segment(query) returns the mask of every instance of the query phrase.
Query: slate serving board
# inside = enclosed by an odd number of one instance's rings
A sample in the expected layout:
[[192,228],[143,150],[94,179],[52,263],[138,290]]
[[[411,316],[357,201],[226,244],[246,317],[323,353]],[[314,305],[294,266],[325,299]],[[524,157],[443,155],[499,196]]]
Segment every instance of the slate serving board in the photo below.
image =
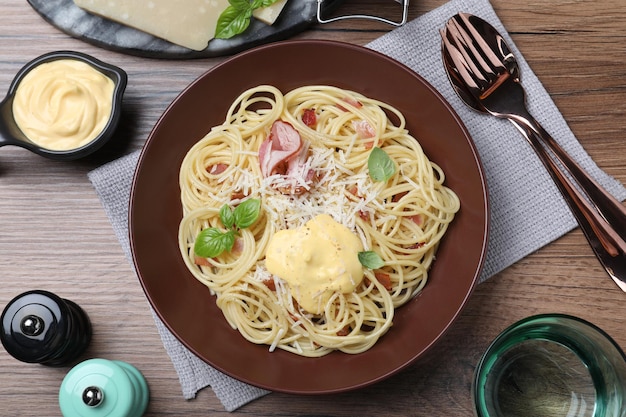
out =
[[[305,29],[317,21],[317,0],[292,0],[287,3],[274,25],[270,26],[254,19],[246,32],[228,40],[214,39],[210,41],[207,48],[201,51],[195,51],[171,43],[140,31],[86,12],[74,4],[73,0],[28,0],[29,4],[49,23],[71,36],[103,48],[138,56],[157,58],[176,59],[202,58],[229,55],[266,43],[285,39]],[[324,13],[331,12],[344,0],[325,0],[324,5]]]

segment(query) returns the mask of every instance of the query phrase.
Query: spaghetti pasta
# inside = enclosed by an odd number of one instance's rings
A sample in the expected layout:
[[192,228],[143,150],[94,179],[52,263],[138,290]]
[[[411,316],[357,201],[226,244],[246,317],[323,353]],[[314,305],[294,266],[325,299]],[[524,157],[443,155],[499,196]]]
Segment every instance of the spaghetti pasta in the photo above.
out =
[[[179,247],[184,260],[192,275],[209,288],[229,324],[252,342],[310,357],[319,357],[335,350],[355,354],[370,349],[392,326],[394,310],[411,300],[424,286],[439,243],[461,205],[456,194],[444,185],[445,175],[441,168],[426,157],[417,140],[408,133],[403,115],[390,105],[354,92],[330,86],[306,86],[284,93],[272,86],[259,86],[243,92],[228,110],[224,123],[215,127],[189,150],[180,167],[180,183],[183,214],[179,229]],[[364,249],[377,254],[382,260],[382,267],[373,269],[363,268],[364,279],[349,293],[334,292],[317,313],[306,312],[297,302],[298,294],[287,281],[270,273],[265,266],[266,250],[274,234],[281,230],[303,227],[310,220],[321,214],[328,215],[358,236]],[[194,251],[194,244],[201,231],[210,227],[221,228],[220,209],[225,205],[235,206],[250,197],[261,200],[260,218],[250,227],[240,230],[233,249],[211,258],[200,258]],[[274,132],[276,120],[286,124],[283,129],[294,129],[303,142],[297,155],[274,163],[279,168],[277,173],[263,165],[264,144]],[[367,166],[373,148],[382,149],[397,168],[388,179],[374,181]],[[290,137],[279,145],[287,147]],[[280,148],[277,154],[288,150]]]

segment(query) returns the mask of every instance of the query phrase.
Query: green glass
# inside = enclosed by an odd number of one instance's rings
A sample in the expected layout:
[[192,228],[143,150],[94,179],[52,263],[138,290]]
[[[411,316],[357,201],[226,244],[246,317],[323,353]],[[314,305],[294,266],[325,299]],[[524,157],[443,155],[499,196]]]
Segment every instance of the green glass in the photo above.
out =
[[502,332],[491,344],[481,359],[475,371],[472,389],[476,417],[626,417],[626,355],[613,339],[598,327],[582,319],[562,314],[545,314],[526,318],[514,324]]

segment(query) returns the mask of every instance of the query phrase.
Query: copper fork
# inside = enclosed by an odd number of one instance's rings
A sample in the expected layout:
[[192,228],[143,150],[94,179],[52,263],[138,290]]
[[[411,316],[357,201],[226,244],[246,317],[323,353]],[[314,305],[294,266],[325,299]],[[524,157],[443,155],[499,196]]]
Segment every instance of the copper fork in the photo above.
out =
[[500,34],[490,25],[478,17],[466,14],[458,14],[449,20],[441,34],[443,41],[443,57],[450,80],[461,98],[475,110],[510,120],[522,133],[533,148],[560,190],[600,262],[620,288],[626,292],[626,208],[595,181],[578,163],[574,161],[533,117],[527,109],[525,92],[520,83],[519,67],[516,60]]

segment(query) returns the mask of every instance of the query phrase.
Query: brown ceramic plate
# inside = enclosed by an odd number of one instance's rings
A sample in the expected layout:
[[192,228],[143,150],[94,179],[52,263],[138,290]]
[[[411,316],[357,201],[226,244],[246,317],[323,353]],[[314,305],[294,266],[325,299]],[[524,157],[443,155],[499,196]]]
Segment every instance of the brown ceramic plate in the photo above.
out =
[[[176,337],[195,354],[217,369],[240,380],[266,389],[291,393],[319,394],[351,390],[382,380],[412,363],[439,340],[458,315],[469,297],[483,264],[488,231],[488,208],[485,179],[475,147],[462,123],[446,101],[425,81],[408,68],[381,54],[359,46],[329,41],[308,41],[304,40],[272,44],[248,51],[214,67],[194,82],[170,105],[156,125],[142,151],[133,184],[129,220],[131,245],[135,266],[146,295],[157,314]],[[208,132],[211,127],[222,122],[232,101],[244,90],[261,84],[272,84],[285,91],[304,85],[325,84],[353,90],[392,104],[405,114],[410,132],[419,140],[427,155],[444,169],[447,184],[460,196],[461,209],[442,242],[428,282],[422,293],[397,311],[392,328],[372,349],[357,355],[334,353],[318,359],[305,358],[283,351],[268,352],[268,346],[251,344],[229,326],[208,290],[189,273],[181,258],[177,244],[177,230],[181,215],[178,181],[179,166],[188,149]]]

